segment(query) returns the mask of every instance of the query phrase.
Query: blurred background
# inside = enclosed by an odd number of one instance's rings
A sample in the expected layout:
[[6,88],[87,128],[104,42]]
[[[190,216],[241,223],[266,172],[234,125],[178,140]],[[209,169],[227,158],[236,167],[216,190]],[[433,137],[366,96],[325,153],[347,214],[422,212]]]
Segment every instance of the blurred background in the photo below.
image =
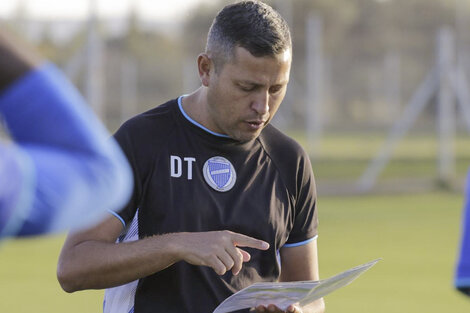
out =
[[[453,290],[452,281],[458,250],[464,179],[470,164],[470,33],[470,0],[272,0],[267,2],[280,11],[290,25],[293,38],[293,63],[290,82],[285,100],[273,123],[299,141],[310,154],[318,188],[320,270],[323,278],[379,257],[384,259],[353,284],[325,298],[329,312],[469,312],[470,301]],[[0,2],[0,20],[18,36],[31,43],[46,57],[59,65],[80,90],[111,133],[128,118],[195,89],[199,86],[195,57],[204,49],[207,31],[217,11],[232,1],[186,0],[161,1],[141,0],[89,0],[57,1],[9,0]],[[87,291],[70,295],[62,292],[55,278],[55,266],[64,235],[6,242],[0,247],[0,312],[100,312],[102,291]]]

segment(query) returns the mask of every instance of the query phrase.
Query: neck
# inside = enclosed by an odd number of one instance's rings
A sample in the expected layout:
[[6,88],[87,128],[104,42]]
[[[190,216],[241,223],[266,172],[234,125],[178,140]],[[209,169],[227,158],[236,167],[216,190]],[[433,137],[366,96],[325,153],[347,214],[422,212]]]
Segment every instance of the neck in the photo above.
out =
[[187,115],[188,115],[194,120],[207,128],[206,122],[207,112],[207,92],[205,87],[201,86],[196,90],[192,93],[182,99],[182,104],[183,108]]

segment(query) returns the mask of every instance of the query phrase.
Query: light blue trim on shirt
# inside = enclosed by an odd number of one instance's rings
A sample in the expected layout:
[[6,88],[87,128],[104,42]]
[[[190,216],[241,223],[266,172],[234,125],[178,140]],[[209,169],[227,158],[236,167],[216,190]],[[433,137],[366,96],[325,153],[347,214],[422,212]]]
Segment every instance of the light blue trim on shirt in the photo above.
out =
[[210,130],[194,120],[185,112],[182,106],[182,101],[181,101],[184,96],[180,96],[178,99],[178,105],[181,112],[187,120],[193,124],[194,125],[200,128],[213,135],[220,137],[226,138],[230,138],[228,135],[222,134],[217,133]]
[[295,247],[304,245],[309,243],[317,239],[318,237],[318,235],[315,236],[311,238],[301,242],[288,244],[284,244],[283,247]]
[[111,210],[108,210],[109,214],[110,213],[120,220],[123,225],[124,229],[126,227],[126,223],[125,222],[121,216],[115,212]]

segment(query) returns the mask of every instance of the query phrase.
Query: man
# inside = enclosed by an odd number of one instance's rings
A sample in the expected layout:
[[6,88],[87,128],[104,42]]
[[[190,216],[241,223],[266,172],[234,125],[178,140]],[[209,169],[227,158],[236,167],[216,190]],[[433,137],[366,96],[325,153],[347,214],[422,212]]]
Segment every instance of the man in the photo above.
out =
[[462,233],[461,240],[460,256],[458,261],[457,266],[455,281],[455,287],[460,291],[470,297],[470,171],[468,171],[465,192],[465,201],[463,211]]
[[[227,6],[216,16],[209,32],[206,49],[196,60],[202,86],[191,94],[168,102],[125,123],[115,134],[134,170],[135,190],[129,205],[97,227],[70,236],[63,247],[58,266],[58,277],[63,288],[69,292],[83,289],[116,287],[106,290],[104,312],[199,312],[212,312],[218,304],[233,293],[258,281],[319,280],[317,253],[317,219],[315,185],[309,159],[300,146],[269,124],[285,95],[290,72],[292,48],[288,26],[279,14],[266,4],[255,1],[246,1]],[[324,302],[320,300],[308,307],[289,306],[287,312],[323,312]],[[257,312],[283,312],[273,305],[256,307]]]
[[132,173],[124,155],[114,140],[110,140],[107,132],[86,105],[75,89],[54,65],[43,61],[28,47],[17,40],[0,25],[0,121],[5,121],[5,127],[12,140],[0,140],[0,238],[15,236],[36,235],[89,226],[105,216],[107,210],[113,210],[127,203],[132,189]]

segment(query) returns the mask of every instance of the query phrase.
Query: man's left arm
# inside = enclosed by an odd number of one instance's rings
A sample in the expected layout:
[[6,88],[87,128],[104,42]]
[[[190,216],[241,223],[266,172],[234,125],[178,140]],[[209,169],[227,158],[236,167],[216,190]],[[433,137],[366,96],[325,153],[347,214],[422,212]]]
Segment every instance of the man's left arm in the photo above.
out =
[[[306,244],[292,247],[284,247],[280,249],[281,265],[281,272],[280,281],[294,281],[315,280],[319,280],[317,240],[315,239]],[[295,305],[289,307],[285,312],[272,305],[268,306],[269,307],[260,306],[256,308],[256,312],[284,312],[307,313],[323,313],[325,310],[325,305],[323,299],[318,300],[301,308]]]

